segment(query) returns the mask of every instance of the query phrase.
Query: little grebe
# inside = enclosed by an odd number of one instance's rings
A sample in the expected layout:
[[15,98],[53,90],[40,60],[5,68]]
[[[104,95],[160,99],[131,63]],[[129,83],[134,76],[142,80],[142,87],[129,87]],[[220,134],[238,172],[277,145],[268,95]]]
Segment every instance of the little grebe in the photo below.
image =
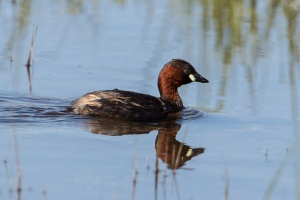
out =
[[158,77],[158,87],[160,94],[160,98],[145,94],[129,91],[125,91],[116,89],[112,90],[96,91],[86,94],[74,102],[72,106],[74,114],[87,115],[100,117],[134,121],[150,121],[159,120],[167,117],[169,114],[177,112],[183,109],[183,104],[177,90],[181,85],[188,84],[192,82],[197,82],[208,83],[208,80],[201,76],[190,63],[181,59],[172,59],[171,61],[165,64]]

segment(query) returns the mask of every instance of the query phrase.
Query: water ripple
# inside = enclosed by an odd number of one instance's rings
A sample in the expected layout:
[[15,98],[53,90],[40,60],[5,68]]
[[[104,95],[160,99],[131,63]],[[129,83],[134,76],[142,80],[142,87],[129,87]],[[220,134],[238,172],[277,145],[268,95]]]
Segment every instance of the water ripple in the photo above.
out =
[[28,96],[30,95],[12,94],[0,94],[0,124],[15,123],[30,123],[34,122],[35,123],[62,122],[62,121],[66,122],[70,121],[71,114],[67,112],[67,108],[70,106],[71,101],[59,99],[38,97]]
[[[10,94],[6,94],[0,93],[0,124],[21,123],[19,124],[28,123],[34,123],[38,124],[42,123],[59,122],[74,122],[75,119],[80,119],[87,118],[70,113],[68,110],[70,107],[72,101],[70,100],[59,99],[43,97],[39,97],[28,95],[16,94],[14,93]],[[208,117],[207,113],[191,108],[186,108],[181,112],[170,115],[170,120],[192,120],[204,118]]]

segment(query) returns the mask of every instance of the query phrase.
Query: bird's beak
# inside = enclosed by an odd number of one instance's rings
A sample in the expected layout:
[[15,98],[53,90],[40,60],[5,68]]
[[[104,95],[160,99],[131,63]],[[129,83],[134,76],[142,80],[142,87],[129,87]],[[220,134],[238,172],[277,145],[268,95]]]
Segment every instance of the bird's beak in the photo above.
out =
[[191,81],[195,82],[208,83],[209,81],[205,78],[200,75],[201,74],[196,73],[194,74],[190,74],[189,77],[191,80]]

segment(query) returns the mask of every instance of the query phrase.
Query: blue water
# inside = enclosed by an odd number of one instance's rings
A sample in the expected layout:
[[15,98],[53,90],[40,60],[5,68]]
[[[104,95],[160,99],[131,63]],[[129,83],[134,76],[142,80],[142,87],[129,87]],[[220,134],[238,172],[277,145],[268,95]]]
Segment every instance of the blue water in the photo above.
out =
[[[298,2],[256,1],[229,1],[225,4],[219,1],[70,1],[33,1],[0,1],[0,161],[0,199],[201,199],[294,199],[299,198],[299,110],[300,78],[299,53]],[[90,91],[115,88],[145,93],[158,96],[157,77],[163,65],[173,58],[181,58],[190,62],[211,83],[207,84],[192,83],[181,87],[179,91],[184,104],[187,108],[177,120],[160,123],[128,123],[77,116],[67,111],[73,100]],[[28,71],[26,65],[32,34],[37,25],[32,64]],[[173,145],[169,153],[164,152],[164,146]],[[21,181],[17,180],[21,169]],[[22,190],[17,193],[18,183]]]

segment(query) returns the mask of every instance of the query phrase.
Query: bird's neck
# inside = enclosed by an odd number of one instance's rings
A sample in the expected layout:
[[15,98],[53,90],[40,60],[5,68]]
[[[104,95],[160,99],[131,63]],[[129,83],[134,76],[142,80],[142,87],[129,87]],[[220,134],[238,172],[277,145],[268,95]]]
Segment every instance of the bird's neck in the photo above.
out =
[[158,81],[158,86],[160,94],[160,98],[164,101],[175,110],[177,111],[182,109],[183,105],[183,104],[178,92],[178,86],[168,83],[168,81],[160,79]]

